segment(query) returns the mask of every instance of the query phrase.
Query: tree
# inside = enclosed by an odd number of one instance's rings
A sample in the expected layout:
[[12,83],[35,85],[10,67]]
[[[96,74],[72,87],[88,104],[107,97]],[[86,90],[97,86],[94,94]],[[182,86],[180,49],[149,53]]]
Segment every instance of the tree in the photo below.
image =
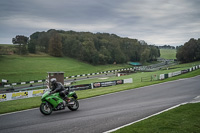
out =
[[145,50],[141,53],[141,57],[140,61],[143,63],[147,61],[149,61],[150,57],[149,59],[150,55],[150,49],[145,48]]
[[196,58],[196,60],[200,60],[200,37],[197,41],[197,45],[195,54]]
[[186,44],[185,42],[184,49],[184,58],[186,62],[191,62],[195,60],[195,55],[196,47],[195,49],[196,41],[196,40],[192,38],[193,39],[190,39]]
[[184,51],[184,50],[183,46],[180,46],[177,50],[176,56],[177,60],[178,60],[183,62],[184,60],[184,56],[183,58],[184,53],[183,55]]
[[155,61],[157,58],[158,57],[160,56],[160,51],[158,47],[152,45],[148,46],[150,47],[150,59],[151,61]]
[[53,32],[50,39],[49,43],[49,47],[48,51],[50,55],[54,56],[59,57],[63,56],[62,50],[62,46],[61,37],[57,32]]
[[82,46],[83,56],[83,60],[88,62],[94,64],[94,61],[97,62],[95,61],[96,53],[97,52],[93,42],[91,41],[84,41],[82,45],[84,46]]
[[99,63],[102,64],[106,64],[110,62],[111,58],[110,53],[105,47],[106,46],[101,46],[98,57],[99,57]]
[[[40,51],[43,52],[48,53],[49,47],[49,42],[51,35],[52,33],[53,35],[53,31],[49,32],[51,33],[47,32],[41,32],[38,38],[38,43]],[[55,30],[54,32],[56,32]]]
[[130,61],[138,61],[142,60],[144,61],[148,61],[156,59],[160,55],[159,50],[156,46],[150,46],[145,42],[141,44],[137,39],[122,38],[114,34],[104,33],[96,33],[96,34],[88,32],[80,32],[70,31],[56,30],[52,29],[45,32],[46,31],[41,32],[37,32],[31,35],[30,38],[29,45],[28,43],[29,52],[33,53],[36,51],[45,52],[53,56],[63,56],[61,55],[72,57],[70,58],[75,58],[79,60],[94,64],[113,64],[114,62],[119,63],[124,63]]
[[31,53],[36,53],[36,43],[37,41],[33,39],[29,41],[28,44],[28,51]]
[[[28,51],[31,53],[36,53],[38,49],[37,49],[39,45],[39,38],[41,34],[40,32],[36,32],[31,35],[30,36],[30,40],[28,42]],[[40,52],[40,49],[39,50]]]
[[20,55],[23,54],[27,54],[28,50],[27,52],[27,46],[26,46],[28,41],[28,37],[21,35],[17,35],[16,37],[12,39],[12,43],[14,44],[18,44],[18,52]]
[[196,40],[192,38],[182,46],[177,49],[177,53],[176,56],[178,60],[184,63],[187,62],[191,62],[195,61],[200,60],[200,42],[199,38],[198,40]]

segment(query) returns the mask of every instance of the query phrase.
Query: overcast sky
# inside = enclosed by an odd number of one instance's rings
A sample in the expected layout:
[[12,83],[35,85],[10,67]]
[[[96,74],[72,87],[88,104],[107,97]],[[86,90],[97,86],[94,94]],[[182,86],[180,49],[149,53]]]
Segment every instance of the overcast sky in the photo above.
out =
[[69,30],[91,32],[95,33],[99,32],[103,33],[112,33],[122,37],[127,37],[145,41],[149,44],[162,45],[182,45],[191,38],[200,38],[200,0],[0,0],[0,44],[12,44],[12,38],[18,35],[23,35],[28,36],[37,31],[46,31],[50,29],[64,30],[67,31]]

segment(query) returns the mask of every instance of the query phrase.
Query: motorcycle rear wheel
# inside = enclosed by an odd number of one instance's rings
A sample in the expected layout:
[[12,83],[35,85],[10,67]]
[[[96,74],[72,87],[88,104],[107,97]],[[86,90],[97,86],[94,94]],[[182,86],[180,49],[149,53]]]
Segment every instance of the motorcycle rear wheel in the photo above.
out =
[[79,102],[74,98],[73,98],[70,100],[74,102],[74,104],[70,105],[68,105],[68,108],[72,111],[76,111],[79,107]]
[[50,115],[52,113],[53,109],[51,105],[52,104],[46,103],[41,103],[40,108],[40,112],[45,115]]

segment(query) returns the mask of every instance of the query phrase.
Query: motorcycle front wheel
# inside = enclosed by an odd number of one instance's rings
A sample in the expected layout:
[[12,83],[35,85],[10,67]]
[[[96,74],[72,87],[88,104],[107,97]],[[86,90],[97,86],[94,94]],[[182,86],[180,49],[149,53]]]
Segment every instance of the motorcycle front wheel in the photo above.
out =
[[52,104],[46,103],[41,103],[40,108],[40,112],[45,115],[50,115],[51,114],[53,109],[51,105]]
[[[72,111],[76,111],[79,107],[79,103],[75,98],[71,98],[70,103],[69,101],[68,108]],[[69,104],[72,103],[74,104]]]

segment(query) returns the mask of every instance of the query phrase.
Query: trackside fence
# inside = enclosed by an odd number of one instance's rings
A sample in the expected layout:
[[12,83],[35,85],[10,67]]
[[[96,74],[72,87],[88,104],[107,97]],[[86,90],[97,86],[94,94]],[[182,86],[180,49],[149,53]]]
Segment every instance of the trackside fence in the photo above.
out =
[[191,68],[178,71],[165,74],[160,74],[159,80],[160,79],[161,80],[172,77],[186,73],[199,69],[200,69],[200,65],[196,65],[198,66],[191,67]]
[[[163,66],[166,64],[163,62],[161,63],[160,63],[148,66],[140,66],[127,68],[112,70],[105,71],[94,73],[83,74],[77,75],[72,76],[64,77],[64,79],[76,78],[81,77],[95,75],[103,74],[112,73],[119,72],[128,70],[132,70],[143,71],[151,69],[156,67]],[[38,83],[45,82],[46,80],[47,79],[43,79],[41,80],[37,80],[29,81],[14,83],[1,83],[4,84],[3,87],[8,87],[12,86],[21,85],[29,84]]]
[[156,74],[151,76],[145,77],[141,77],[141,82],[148,82],[158,80],[162,80],[172,77],[186,73],[199,69],[200,69],[200,65],[196,65],[198,66],[191,67],[191,68],[178,71],[165,74],[156,75],[158,74]]
[[[0,94],[0,102],[5,101],[21,99],[28,98],[32,97],[41,96],[45,93],[44,92],[48,90],[49,89],[41,89],[39,90],[22,91],[20,92],[6,93]],[[69,86],[70,89],[75,90],[83,90],[96,88],[101,87],[106,87],[116,85],[128,83],[133,83],[133,79],[131,78],[129,79],[118,80],[112,81],[99,82],[88,84],[72,86]]]
[[141,77],[141,82],[147,82],[159,80],[159,76],[161,75],[156,74],[154,75],[153,75],[145,77]]
[[[118,72],[122,71],[131,70],[140,70],[139,68],[141,67],[130,67],[132,68],[127,68],[112,70],[100,72],[94,73],[85,74],[77,75],[72,76],[64,77],[64,79],[76,78],[80,77],[84,77],[96,75],[105,74]],[[31,84],[35,83],[39,83],[46,82],[46,79],[44,79],[42,80],[27,81],[25,82],[11,83],[4,83],[3,87],[7,87],[19,85]]]
[[[38,90],[23,91],[19,92],[7,93],[0,94],[0,102],[4,101],[20,99],[32,97],[39,96],[40,96],[48,89],[42,89]],[[75,89],[73,90],[78,90],[91,89],[99,87],[105,87],[115,85],[127,83],[133,83],[133,79],[131,78],[129,79],[117,80],[113,81],[97,82],[91,84],[85,85],[70,86],[70,88]],[[148,79],[144,79],[145,82],[145,80],[147,81],[152,80],[156,80],[159,75],[159,79],[161,80],[172,77],[182,74],[190,72],[195,70],[200,69],[200,65],[199,65],[186,69],[179,71],[168,73],[166,74],[154,75],[150,78]],[[126,70],[128,69],[124,69],[122,70]],[[40,80],[41,82],[43,81],[41,80]],[[90,87],[87,87],[88,86]]]

